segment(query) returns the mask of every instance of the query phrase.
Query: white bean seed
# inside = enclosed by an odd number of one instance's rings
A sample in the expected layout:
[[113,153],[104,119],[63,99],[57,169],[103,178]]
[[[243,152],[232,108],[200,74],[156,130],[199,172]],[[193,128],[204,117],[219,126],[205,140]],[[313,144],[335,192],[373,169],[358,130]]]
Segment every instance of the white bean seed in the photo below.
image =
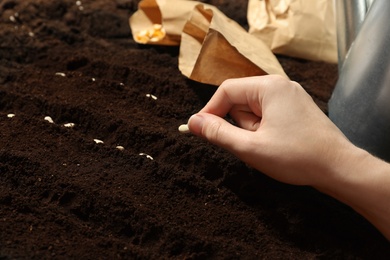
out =
[[82,2],[81,4],[81,1],[76,1],[76,5],[79,6],[81,6]]
[[28,34],[30,37],[34,37],[36,35],[34,33],[30,31]]
[[116,150],[117,149],[121,151],[125,150],[124,149],[124,147],[122,146],[116,146]]
[[49,116],[45,116],[47,117],[44,117],[44,120],[48,121],[50,123],[54,123],[53,119]]
[[12,14],[9,18],[10,21],[12,22],[16,22],[16,20],[14,16]]
[[61,72],[56,72],[55,75],[58,76],[66,77],[66,74]]
[[8,118],[12,118],[15,117],[15,114],[8,114],[7,116]]
[[103,141],[98,139],[94,139],[94,142],[98,144],[103,144],[104,142]]
[[186,133],[190,133],[190,132],[189,128],[187,124],[183,124],[179,126],[178,129],[180,132],[185,134]]
[[73,123],[67,123],[63,125],[65,126],[63,127],[72,128],[76,125]]
[[157,100],[157,97],[151,94],[146,94],[146,97],[153,98],[151,99]]
[[139,153],[140,156],[147,156],[145,157],[151,160],[154,160],[153,157],[145,153]]

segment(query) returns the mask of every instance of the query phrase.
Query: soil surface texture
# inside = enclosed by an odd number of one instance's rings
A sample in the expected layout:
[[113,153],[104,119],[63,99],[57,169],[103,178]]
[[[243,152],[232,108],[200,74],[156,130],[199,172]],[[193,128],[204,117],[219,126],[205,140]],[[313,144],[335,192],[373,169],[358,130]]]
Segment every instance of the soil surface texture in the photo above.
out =
[[[187,80],[178,69],[178,47],[139,46],[132,39],[128,18],[137,10],[138,0],[0,0],[0,259],[216,259],[369,259],[390,259],[389,244],[373,226],[347,206],[308,187],[298,187],[279,183],[250,168],[227,152],[191,135],[180,134],[176,128],[206,103],[217,88]],[[338,77],[337,65],[278,56],[280,62],[291,79],[300,82],[323,111],[327,112],[327,103]],[[246,15],[247,1],[211,0],[206,2],[217,6],[228,16],[247,28]]]

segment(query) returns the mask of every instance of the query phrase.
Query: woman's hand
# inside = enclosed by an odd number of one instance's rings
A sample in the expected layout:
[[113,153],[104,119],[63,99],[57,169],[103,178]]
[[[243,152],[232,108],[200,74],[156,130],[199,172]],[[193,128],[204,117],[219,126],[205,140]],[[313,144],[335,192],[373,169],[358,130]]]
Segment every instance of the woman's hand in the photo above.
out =
[[[194,134],[202,137],[215,144],[227,149],[248,164],[271,177],[282,182],[299,185],[310,185],[350,206],[369,220],[390,240],[390,165],[353,145],[316,105],[311,98],[298,83],[290,81],[278,76],[262,76],[227,80],[221,85],[205,107],[201,111],[190,118],[188,123],[190,131]],[[223,119],[229,113],[237,125],[234,125]]]
[[[221,85],[205,107],[197,114],[193,115],[189,121],[189,127],[191,132],[206,139],[211,142],[228,150],[248,164],[273,178],[286,183],[302,185],[319,185],[328,179],[327,174],[331,174],[328,168],[337,163],[341,158],[345,149],[349,149],[352,145],[339,130],[316,105],[312,99],[298,83],[286,79],[279,76],[262,76],[227,80]],[[237,125],[233,125],[223,119],[229,113]]]

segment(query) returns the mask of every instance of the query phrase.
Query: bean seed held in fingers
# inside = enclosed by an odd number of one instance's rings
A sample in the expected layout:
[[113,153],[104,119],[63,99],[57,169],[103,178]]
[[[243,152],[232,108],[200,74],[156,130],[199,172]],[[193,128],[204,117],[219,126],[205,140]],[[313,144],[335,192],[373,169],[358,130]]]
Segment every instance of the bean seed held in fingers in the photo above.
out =
[[187,124],[183,124],[179,126],[178,129],[180,132],[186,134],[186,133],[190,133],[190,132],[189,128]]

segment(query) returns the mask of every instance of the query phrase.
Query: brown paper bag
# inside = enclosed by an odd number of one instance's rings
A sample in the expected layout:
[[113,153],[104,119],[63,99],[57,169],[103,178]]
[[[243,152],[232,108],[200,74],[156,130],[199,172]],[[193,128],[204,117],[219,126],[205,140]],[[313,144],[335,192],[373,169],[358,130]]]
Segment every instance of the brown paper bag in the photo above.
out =
[[139,4],[139,9],[131,16],[129,21],[134,40],[140,44],[180,45],[179,66],[180,71],[187,77],[200,82],[219,86],[225,79],[257,75],[272,74],[277,74],[287,77],[277,59],[268,47],[261,41],[247,32],[235,22],[227,17],[214,6],[200,3],[196,1],[180,0],[142,0]]
[[300,58],[323,61],[333,63],[337,63],[337,45],[334,4],[334,0],[249,0],[248,5],[248,16],[249,32],[255,36],[263,40],[271,49],[275,53]]
[[228,18],[216,8],[210,8],[199,4],[194,9],[191,17],[184,27],[182,35],[182,39],[180,47],[179,68],[184,75],[196,81],[214,85],[220,85],[225,79],[270,74],[278,74],[287,77],[282,67],[272,52],[262,41],[248,33],[234,21]]

